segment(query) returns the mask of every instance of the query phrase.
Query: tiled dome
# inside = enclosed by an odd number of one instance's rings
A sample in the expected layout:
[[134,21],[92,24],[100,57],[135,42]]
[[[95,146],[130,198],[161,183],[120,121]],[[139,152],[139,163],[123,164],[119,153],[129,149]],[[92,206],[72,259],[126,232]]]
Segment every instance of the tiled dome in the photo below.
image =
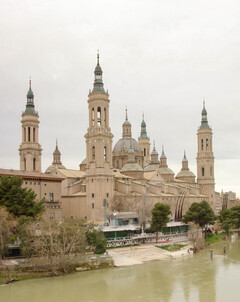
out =
[[174,175],[174,173],[170,168],[166,167],[160,167],[158,170],[160,174],[170,174]]
[[127,171],[143,171],[142,167],[138,164],[136,163],[127,163],[127,165],[126,163],[120,171],[122,172]]
[[159,164],[149,164],[151,165],[147,165],[144,170],[144,171],[148,172],[149,171],[154,171],[158,170],[159,166]]
[[181,177],[195,177],[195,174],[189,170],[181,170],[176,176],[176,178]]
[[126,138],[121,138],[115,145],[113,149],[113,153],[122,153],[122,152],[127,154],[130,148],[130,142],[131,140],[132,147],[135,153],[141,153],[142,151],[141,147],[135,139],[128,137],[124,137]]
[[67,169],[61,164],[54,164],[53,166],[53,164],[47,168],[45,172],[46,173],[50,173],[55,169]]

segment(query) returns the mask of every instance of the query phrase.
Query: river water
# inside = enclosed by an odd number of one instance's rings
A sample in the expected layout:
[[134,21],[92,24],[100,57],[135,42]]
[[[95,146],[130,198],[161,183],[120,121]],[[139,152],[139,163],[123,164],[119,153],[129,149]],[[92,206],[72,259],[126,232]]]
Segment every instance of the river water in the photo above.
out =
[[223,243],[217,244],[211,247],[214,251],[213,261],[210,257],[209,249],[204,250],[197,254],[178,259],[174,259],[161,261],[154,261],[141,265],[122,268],[115,268],[93,271],[76,273],[59,277],[27,280],[0,287],[0,302],[75,302],[82,301],[86,302],[135,301],[153,301],[176,302],[188,301],[199,302],[240,302],[240,239],[227,244],[227,255],[223,256]]

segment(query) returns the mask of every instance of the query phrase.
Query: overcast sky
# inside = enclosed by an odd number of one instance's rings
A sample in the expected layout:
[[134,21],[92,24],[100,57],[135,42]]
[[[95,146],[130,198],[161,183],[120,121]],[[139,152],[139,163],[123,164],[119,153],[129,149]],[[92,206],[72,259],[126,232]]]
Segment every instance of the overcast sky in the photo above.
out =
[[214,138],[215,172],[216,190],[234,190],[240,196],[239,168],[240,162],[240,0],[204,0],[199,1],[185,0],[87,0],[20,0],[0,0],[0,143],[0,167],[19,169],[18,147],[21,142],[21,114],[25,107],[29,76],[32,76],[32,87],[35,97],[35,105],[40,117],[40,143],[43,149],[42,162],[43,171],[51,164],[56,138],[58,138],[63,164],[68,168],[79,169],[78,165],[85,157],[85,142],[84,138],[88,125],[88,109],[87,104],[88,90],[92,89],[97,49],[100,49],[100,63],[102,67],[104,84],[110,95],[110,123],[114,139],[114,145],[121,136],[126,106],[132,126],[133,138],[138,139],[143,110],[151,142],[155,139],[158,153],[163,143],[169,166],[176,174],[180,169],[185,148],[191,169],[196,175],[197,131],[201,121],[202,100],[205,96],[209,123],[213,127]]

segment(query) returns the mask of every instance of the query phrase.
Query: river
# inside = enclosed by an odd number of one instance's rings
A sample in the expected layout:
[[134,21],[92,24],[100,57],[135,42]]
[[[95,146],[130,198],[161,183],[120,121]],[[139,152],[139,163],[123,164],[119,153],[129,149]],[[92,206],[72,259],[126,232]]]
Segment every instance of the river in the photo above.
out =
[[79,302],[89,302],[148,301],[180,302],[185,301],[192,302],[240,302],[240,239],[236,240],[227,244],[227,255],[223,256],[223,243],[216,244],[212,247],[214,251],[213,261],[210,257],[209,249],[205,249],[199,253],[179,259],[175,259],[160,261],[154,261],[143,264],[130,267],[120,268],[114,268],[92,271],[76,273],[59,277],[27,280],[0,287],[0,302]]

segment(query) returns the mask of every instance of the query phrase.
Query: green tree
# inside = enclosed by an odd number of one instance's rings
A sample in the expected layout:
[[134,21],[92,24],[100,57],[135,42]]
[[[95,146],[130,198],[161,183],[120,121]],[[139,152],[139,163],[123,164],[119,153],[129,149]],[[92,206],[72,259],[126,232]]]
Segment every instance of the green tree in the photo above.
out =
[[229,214],[231,222],[231,223],[234,228],[238,229],[239,232],[240,224],[240,206],[236,206],[230,209],[230,216]]
[[192,204],[185,215],[183,219],[184,223],[192,222],[200,226],[203,230],[204,227],[206,232],[206,226],[209,224],[214,224],[216,217],[211,207],[207,202],[208,201],[203,200],[202,202],[198,203],[192,203]]
[[107,246],[107,240],[104,234],[101,230],[97,230],[90,226],[90,228],[86,234],[87,238],[87,241],[89,245],[93,249],[96,254],[101,254],[105,253]]
[[170,205],[161,203],[156,203],[153,209],[152,210],[151,231],[156,232],[161,231],[162,228],[166,226],[167,222],[169,222],[169,216],[171,213]]
[[220,221],[222,228],[226,233],[227,234],[229,234],[230,229],[232,222],[231,223],[230,213],[231,213],[229,209],[226,208],[222,210],[219,213],[218,220]]
[[23,180],[17,176],[9,177],[4,176],[0,178],[0,206],[4,206],[8,212],[16,217],[24,216],[35,217],[39,214],[43,213],[45,209],[44,204],[45,200],[44,198],[38,202],[35,201],[36,197],[36,193],[32,189],[22,188]]

